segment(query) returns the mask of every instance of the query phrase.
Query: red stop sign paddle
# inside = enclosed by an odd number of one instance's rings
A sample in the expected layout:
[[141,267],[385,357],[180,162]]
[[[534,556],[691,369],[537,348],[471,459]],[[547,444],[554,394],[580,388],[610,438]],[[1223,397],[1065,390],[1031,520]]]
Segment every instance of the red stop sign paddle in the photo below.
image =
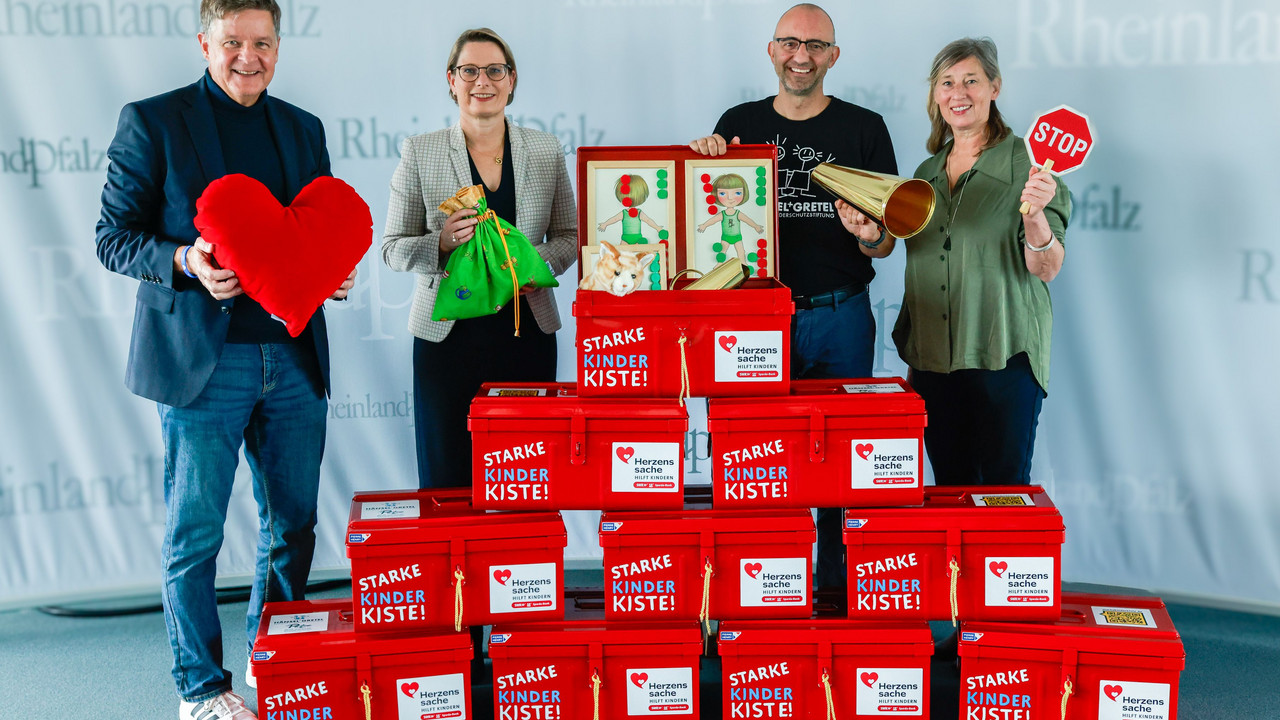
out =
[[[1025,137],[1025,143],[1032,162],[1046,171],[1059,175],[1079,168],[1093,149],[1093,132],[1087,116],[1065,105],[1060,105],[1034,119]],[[1029,203],[1024,202],[1020,208],[1022,215],[1029,212]]]

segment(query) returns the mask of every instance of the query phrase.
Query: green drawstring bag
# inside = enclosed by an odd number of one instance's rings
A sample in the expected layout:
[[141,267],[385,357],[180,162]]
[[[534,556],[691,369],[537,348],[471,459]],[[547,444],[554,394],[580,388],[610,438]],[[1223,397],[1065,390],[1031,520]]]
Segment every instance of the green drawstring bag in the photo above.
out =
[[[458,191],[458,195],[442,204],[440,210],[449,214],[463,207],[475,207],[479,218],[473,238],[453,251],[448,259],[431,318],[437,321],[466,319],[494,314],[515,298],[520,287],[531,283],[541,288],[558,286],[558,282],[531,243],[520,231],[488,209],[480,185]],[[520,315],[518,302],[515,307],[515,335],[519,337]]]

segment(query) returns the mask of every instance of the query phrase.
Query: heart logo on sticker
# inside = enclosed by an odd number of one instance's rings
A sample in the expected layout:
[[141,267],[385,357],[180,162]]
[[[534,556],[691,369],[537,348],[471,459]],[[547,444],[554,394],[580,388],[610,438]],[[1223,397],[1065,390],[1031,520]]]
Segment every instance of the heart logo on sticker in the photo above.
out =
[[753,578],[756,578],[762,570],[762,563],[749,563],[744,566],[744,571]]
[[415,682],[413,683],[405,683],[400,686],[401,691],[407,696],[411,698],[416,694],[419,689],[419,684]]
[[864,444],[856,444],[855,449],[856,453],[864,460],[868,459],[870,455],[874,450],[874,446],[868,442]]
[[509,569],[495,570],[493,574],[494,579],[501,584],[505,585],[507,580],[511,577],[511,572]]
[[1113,702],[1120,696],[1123,691],[1122,686],[1116,685],[1106,685],[1102,688],[1104,692]]
[[878,673],[870,672],[865,672],[860,675],[860,680],[869,687],[873,687],[878,680]]
[[994,561],[989,564],[989,568],[994,575],[1002,578],[1008,567],[1006,562],[994,562]]
[[631,673],[630,678],[631,682],[637,686],[642,688],[649,679],[647,673]]
[[625,463],[629,463],[634,454],[634,447],[619,447],[616,451],[616,456]]
[[720,337],[718,341],[721,347],[726,351],[731,351],[736,344],[737,340],[736,336],[730,335]]

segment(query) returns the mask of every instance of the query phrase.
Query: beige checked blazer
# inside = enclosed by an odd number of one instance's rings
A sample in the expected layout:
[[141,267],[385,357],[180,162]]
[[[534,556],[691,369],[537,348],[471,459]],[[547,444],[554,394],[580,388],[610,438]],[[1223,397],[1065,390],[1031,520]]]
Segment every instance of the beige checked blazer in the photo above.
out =
[[[468,154],[460,125],[455,124],[450,128],[407,138],[402,145],[400,162],[391,181],[389,206],[382,247],[382,259],[391,270],[418,273],[407,329],[416,337],[435,342],[443,341],[456,321],[433,321],[431,317],[447,258],[439,249],[439,234],[447,217],[437,206],[461,188],[472,184]],[[563,148],[552,134],[517,126],[507,117],[515,182],[517,228],[529,239],[555,275],[560,276],[577,258],[576,211]],[[562,326],[552,290],[544,287],[527,295],[539,328],[545,333],[553,333]]]

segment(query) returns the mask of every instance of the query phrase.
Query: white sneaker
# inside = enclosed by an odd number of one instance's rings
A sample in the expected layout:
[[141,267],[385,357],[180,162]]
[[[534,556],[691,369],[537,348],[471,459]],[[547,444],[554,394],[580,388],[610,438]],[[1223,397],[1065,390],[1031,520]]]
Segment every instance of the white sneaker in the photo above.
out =
[[180,701],[179,720],[258,720],[257,716],[244,705],[244,699],[229,690],[220,695],[198,703]]
[[245,674],[245,682],[248,687],[255,689],[257,689],[258,686],[255,674],[253,668],[252,659],[250,658],[247,663]]

